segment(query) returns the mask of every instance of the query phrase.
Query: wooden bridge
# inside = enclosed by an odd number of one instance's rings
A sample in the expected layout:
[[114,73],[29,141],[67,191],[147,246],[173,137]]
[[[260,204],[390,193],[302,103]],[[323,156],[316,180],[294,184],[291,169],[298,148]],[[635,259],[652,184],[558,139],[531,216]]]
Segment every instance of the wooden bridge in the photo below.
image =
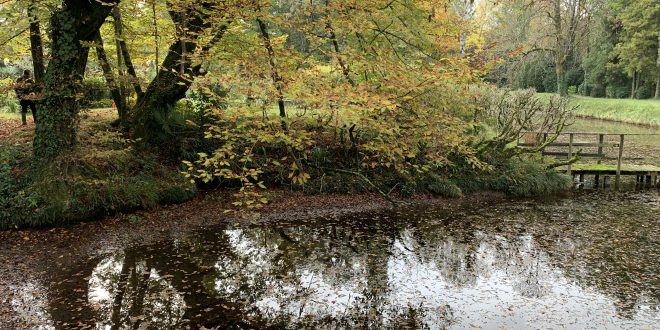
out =
[[[543,156],[550,156],[565,160],[569,163],[559,169],[578,179],[580,184],[584,184],[586,175],[594,175],[594,187],[607,186],[609,177],[615,177],[615,186],[617,190],[621,185],[621,179],[625,176],[635,176],[637,186],[659,187],[660,166],[648,164],[652,157],[657,157],[656,163],[660,162],[660,144],[653,150],[644,152],[651,154],[626,156],[624,147],[627,141],[632,137],[639,139],[654,138],[660,139],[660,134],[621,134],[576,132],[560,133],[558,138],[541,151]],[[542,146],[553,133],[543,132],[525,132],[519,137],[518,148],[532,148]],[[577,158],[581,163],[572,163],[568,161]],[[614,156],[609,154],[614,151]]]

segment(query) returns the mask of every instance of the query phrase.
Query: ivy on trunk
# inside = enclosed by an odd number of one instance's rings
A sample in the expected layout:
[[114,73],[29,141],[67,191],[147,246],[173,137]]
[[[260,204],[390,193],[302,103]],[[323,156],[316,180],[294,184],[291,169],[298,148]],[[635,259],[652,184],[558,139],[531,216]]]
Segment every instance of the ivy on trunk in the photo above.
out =
[[81,0],[65,0],[61,8],[51,15],[51,58],[44,77],[45,93],[37,119],[37,125],[34,143],[34,155],[37,162],[45,163],[61,154],[70,150],[75,146],[79,111],[79,90],[84,74],[90,47],[99,29],[114,6],[120,0],[99,0],[95,1]]
[[137,100],[134,111],[134,135],[151,144],[158,144],[166,142],[168,137],[167,118],[178,101],[185,97],[186,93],[196,77],[204,74],[198,59],[222,38],[227,28],[229,21],[216,28],[211,39],[202,43],[201,38],[205,32],[213,28],[213,21],[218,20],[218,16],[209,2],[203,2],[204,10],[170,11],[171,18],[180,32],[176,41],[172,43],[156,77],[152,80],[147,89]]

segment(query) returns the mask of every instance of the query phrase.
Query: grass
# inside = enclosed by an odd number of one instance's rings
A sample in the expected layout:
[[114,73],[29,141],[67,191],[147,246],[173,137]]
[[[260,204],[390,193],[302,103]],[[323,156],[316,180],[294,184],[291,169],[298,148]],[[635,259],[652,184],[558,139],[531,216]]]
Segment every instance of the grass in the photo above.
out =
[[21,114],[19,113],[8,113],[0,112],[0,119],[19,119],[21,118]]
[[[595,98],[573,95],[571,98],[571,104],[579,107],[576,111],[576,115],[585,117],[616,121],[634,124],[649,125],[649,126],[660,127],[660,100],[613,99],[599,98]],[[542,98],[547,98],[554,94],[539,93]]]
[[[605,172],[612,171],[616,171],[617,167],[616,165],[602,164],[572,164],[572,170],[581,171],[601,171]],[[624,172],[632,172],[645,171],[651,172],[660,171],[660,167],[649,165],[642,166],[622,166],[621,171]]]
[[94,111],[83,114],[80,127],[78,148],[69,155],[54,160],[49,166],[37,168],[31,163],[33,130],[18,129],[0,140],[0,229],[63,225],[91,220],[110,214],[153,207],[159,204],[181,203],[193,197],[197,189],[180,174],[181,169],[179,163],[165,164],[157,156],[147,151],[136,151],[132,142],[127,140],[109,124],[114,120],[114,113],[107,111]]

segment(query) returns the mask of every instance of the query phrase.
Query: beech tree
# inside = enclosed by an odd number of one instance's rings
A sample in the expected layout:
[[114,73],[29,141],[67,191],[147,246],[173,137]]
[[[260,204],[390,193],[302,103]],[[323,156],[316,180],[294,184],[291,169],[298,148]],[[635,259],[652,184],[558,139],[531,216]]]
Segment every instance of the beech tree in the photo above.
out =
[[80,0],[65,0],[57,10],[53,12],[50,20],[51,58],[44,76],[45,92],[37,118],[38,123],[34,143],[34,154],[36,159],[44,164],[62,153],[72,149],[76,141],[76,135],[80,105],[77,98],[80,84],[84,76],[90,46],[93,42],[99,29],[112,9],[120,0],[98,0],[94,1]]
[[234,11],[241,8],[233,8],[224,3],[217,3],[213,1],[179,1],[168,2],[169,12],[177,30],[176,40],[170,45],[166,57],[159,66],[158,74],[150,83],[145,92],[139,96],[135,106],[133,122],[135,135],[151,142],[163,142],[163,133],[166,125],[165,120],[178,101],[184,98],[195,78],[205,73],[202,69],[202,61],[210,48],[221,40],[230,22]]
[[654,95],[657,99],[660,82],[660,2],[649,0],[630,1],[626,0],[612,0],[612,6],[618,13],[616,17],[623,27],[620,41],[616,46],[613,53],[620,61],[617,65],[623,68],[627,75],[632,78],[630,98],[635,98],[642,82],[646,80],[656,85]]

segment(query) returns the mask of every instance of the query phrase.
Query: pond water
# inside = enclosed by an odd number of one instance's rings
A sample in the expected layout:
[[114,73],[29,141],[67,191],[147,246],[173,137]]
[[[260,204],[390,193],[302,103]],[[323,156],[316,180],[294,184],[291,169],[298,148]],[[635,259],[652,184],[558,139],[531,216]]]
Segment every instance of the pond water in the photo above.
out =
[[[337,217],[245,224],[228,224],[201,230],[181,238],[145,246],[136,246],[71,263],[66,268],[44,273],[43,278],[27,282],[13,301],[15,311],[32,320],[38,328],[154,329],[207,328],[288,328],[497,329],[556,328],[579,329],[658,329],[660,322],[660,198],[657,190],[620,193],[580,193],[568,198],[510,201],[459,207],[422,205]],[[36,303],[24,297],[42,291],[47,298]]]

